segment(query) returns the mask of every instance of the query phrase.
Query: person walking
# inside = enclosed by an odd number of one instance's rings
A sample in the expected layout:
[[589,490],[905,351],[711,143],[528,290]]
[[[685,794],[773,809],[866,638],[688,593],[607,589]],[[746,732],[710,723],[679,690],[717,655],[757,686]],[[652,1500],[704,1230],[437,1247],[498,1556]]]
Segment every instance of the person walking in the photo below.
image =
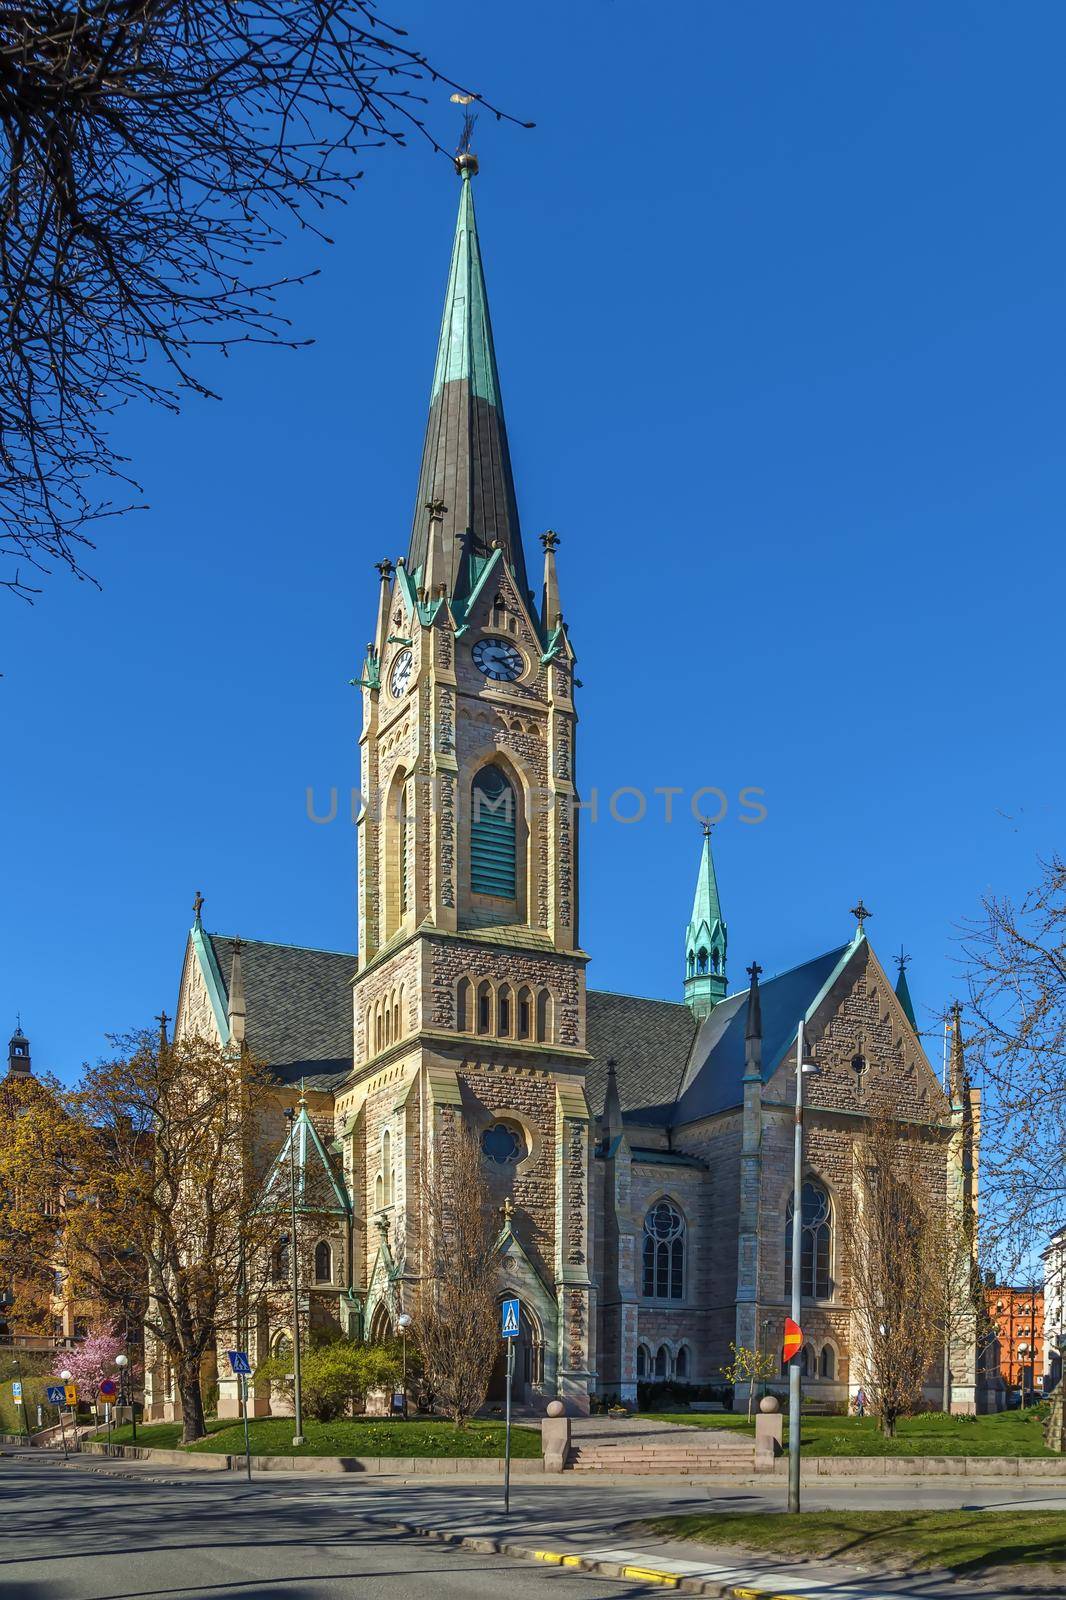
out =
[[865,1417],[866,1403],[865,1389],[860,1385],[855,1397],[855,1403],[856,1413],[859,1418]]

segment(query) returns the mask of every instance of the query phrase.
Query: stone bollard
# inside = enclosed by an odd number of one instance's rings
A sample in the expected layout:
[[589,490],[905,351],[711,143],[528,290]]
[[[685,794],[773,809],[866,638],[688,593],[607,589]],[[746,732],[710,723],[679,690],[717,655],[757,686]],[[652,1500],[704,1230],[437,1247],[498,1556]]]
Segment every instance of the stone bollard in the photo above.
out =
[[568,1459],[571,1441],[571,1420],[566,1414],[566,1407],[561,1400],[553,1400],[547,1406],[546,1415],[541,1424],[542,1436],[543,1466],[545,1472],[563,1472]]
[[776,1396],[768,1395],[762,1398],[759,1404],[759,1412],[756,1418],[755,1457],[756,1470],[771,1470],[776,1458],[782,1453],[783,1441],[783,1416],[780,1411],[780,1404]]

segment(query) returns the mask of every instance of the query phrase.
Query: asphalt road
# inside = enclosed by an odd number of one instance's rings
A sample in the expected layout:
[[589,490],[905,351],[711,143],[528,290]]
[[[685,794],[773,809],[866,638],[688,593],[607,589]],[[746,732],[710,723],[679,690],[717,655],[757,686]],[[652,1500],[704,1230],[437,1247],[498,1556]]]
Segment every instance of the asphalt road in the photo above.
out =
[[[499,1489],[437,1480],[403,1484],[379,1480],[262,1475],[249,1486],[238,1474],[181,1475],[119,1463],[63,1462],[39,1457],[0,1458],[0,1595],[5,1600],[351,1600],[451,1600],[452,1596],[514,1600],[553,1594],[557,1600],[595,1600],[663,1592],[636,1584],[471,1552],[389,1530],[389,1518],[455,1531],[507,1536],[525,1543],[581,1549],[634,1540],[626,1525],[653,1509],[778,1509],[782,1489],[696,1486],[596,1485],[596,1475],[543,1485],[515,1480],[512,1519],[503,1522]],[[957,1486],[910,1488],[887,1484],[813,1491],[808,1506],[1050,1506],[1066,1508],[1066,1490],[1027,1492]],[[977,1592],[942,1580],[870,1582],[870,1595],[889,1589],[929,1597]]]

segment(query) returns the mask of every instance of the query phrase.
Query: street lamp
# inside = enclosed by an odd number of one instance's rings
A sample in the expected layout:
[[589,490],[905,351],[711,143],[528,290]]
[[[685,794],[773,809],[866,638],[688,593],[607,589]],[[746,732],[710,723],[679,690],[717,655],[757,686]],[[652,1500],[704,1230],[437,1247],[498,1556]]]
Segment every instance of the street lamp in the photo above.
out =
[[404,1401],[404,1416],[407,1416],[407,1331],[413,1320],[410,1314],[402,1313],[396,1318],[396,1325],[401,1330],[402,1344],[402,1386]]
[[132,1441],[136,1444],[136,1431],[135,1400],[133,1390],[133,1376],[128,1357],[125,1353],[119,1353],[115,1358],[115,1364],[120,1373],[120,1395],[127,1397],[131,1412],[131,1431]]
[[[805,1076],[818,1074],[819,1068],[805,1048],[805,1026],[802,1018],[798,1027],[796,1049],[796,1082],[792,1240],[791,1316],[796,1326],[801,1326],[802,1186],[803,1164],[803,1086]],[[789,1470],[788,1511],[798,1513],[800,1509],[801,1362],[803,1345],[792,1358],[789,1367]]]
[[292,1299],[294,1379],[294,1429],[293,1446],[304,1445],[302,1406],[301,1353],[299,1314],[299,1279],[296,1196],[295,1148],[295,1111],[291,1108],[284,1112],[289,1124],[289,1157],[291,1228],[290,1243]]
[[[65,1386],[72,1382],[72,1373],[67,1369],[63,1369],[58,1376]],[[61,1409],[61,1432],[63,1441],[64,1459],[68,1460],[65,1432],[65,1425],[63,1421],[63,1413]],[[74,1427],[75,1439],[75,1450],[79,1449],[77,1430],[77,1414],[75,1408],[72,1417]]]

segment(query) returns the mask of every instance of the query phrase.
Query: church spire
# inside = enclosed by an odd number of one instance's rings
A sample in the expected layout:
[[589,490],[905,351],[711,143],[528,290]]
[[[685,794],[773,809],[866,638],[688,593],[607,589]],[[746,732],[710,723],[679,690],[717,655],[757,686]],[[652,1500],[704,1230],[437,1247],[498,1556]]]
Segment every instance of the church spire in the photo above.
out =
[[705,822],[701,857],[691,919],[685,935],[685,1001],[698,1017],[705,1017],[726,994],[727,928],[722,918],[711,846],[711,824]]
[[895,987],[895,993],[913,1030],[917,1033],[918,1029],[912,1000],[906,975],[906,968],[909,963],[910,959],[901,946],[899,954],[896,958],[898,969],[898,975]]
[[[472,193],[472,180],[478,169],[476,158],[465,152],[456,162],[461,181],[459,210],[439,341],[407,565],[412,581],[425,586],[431,536],[438,543],[433,580],[453,597],[465,595],[497,543],[512,571],[523,599],[529,592]],[[439,524],[431,530],[431,507],[441,507]]]

